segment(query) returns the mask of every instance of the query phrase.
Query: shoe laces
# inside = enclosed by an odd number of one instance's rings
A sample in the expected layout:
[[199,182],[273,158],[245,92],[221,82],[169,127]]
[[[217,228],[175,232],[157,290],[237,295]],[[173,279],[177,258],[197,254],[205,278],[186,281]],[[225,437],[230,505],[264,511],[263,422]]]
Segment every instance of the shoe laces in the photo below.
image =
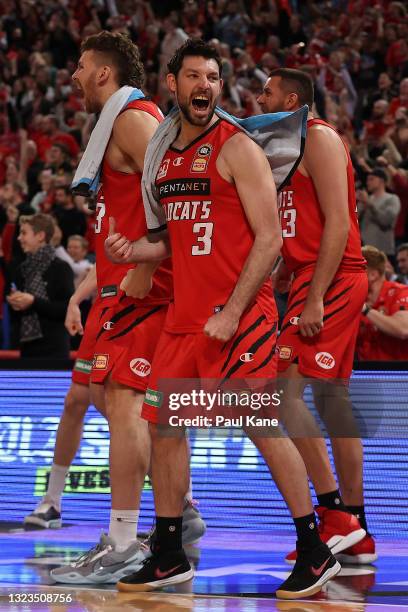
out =
[[97,554],[104,551],[109,552],[113,548],[109,545],[98,542],[95,546],[81,555],[71,564],[75,567],[82,566],[92,559]]
[[148,532],[146,537],[140,544],[141,548],[144,550],[151,550],[152,548],[153,540],[153,536],[156,530],[156,524],[154,520],[152,526]]

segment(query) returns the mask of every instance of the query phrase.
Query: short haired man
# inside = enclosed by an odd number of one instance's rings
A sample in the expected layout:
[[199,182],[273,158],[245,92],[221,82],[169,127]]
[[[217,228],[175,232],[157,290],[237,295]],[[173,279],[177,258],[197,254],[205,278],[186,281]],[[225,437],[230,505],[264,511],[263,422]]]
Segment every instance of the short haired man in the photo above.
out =
[[[365,530],[362,471],[363,459],[361,440],[356,435],[346,383],[351,375],[359,315],[367,293],[367,282],[356,213],[353,170],[348,150],[333,127],[309,114],[304,157],[290,181],[279,195],[278,204],[283,237],[282,262],[274,276],[276,281],[293,276],[286,313],[278,340],[278,370],[284,379],[286,400],[282,405],[288,428],[303,458],[317,495],[319,516],[322,522],[322,540],[328,543],[336,554],[347,550],[347,561],[375,560],[374,540],[363,531],[352,513],[359,517]],[[292,69],[277,69],[271,73],[258,100],[264,112],[294,111],[306,104],[311,108],[313,104],[313,82],[307,73]],[[326,426],[330,434],[342,499],[332,472],[325,442],[314,430],[303,398],[304,388],[312,381],[316,406],[321,414],[326,414]],[[345,436],[343,428],[341,437],[335,433],[347,423],[354,433]],[[288,564],[296,560],[296,550],[285,557]]]
[[394,231],[401,205],[399,197],[386,191],[387,174],[382,168],[375,168],[367,176],[367,193],[364,189],[358,193],[361,234],[364,244],[372,245],[385,252],[387,256],[392,258],[395,253],[395,238]]
[[[146,147],[162,118],[161,112],[154,103],[145,98],[129,101],[115,119],[102,164],[101,184],[96,205],[95,239],[96,249],[96,267],[77,289],[69,305],[70,331],[83,331],[78,305],[97,284],[98,296],[91,310],[73,373],[73,385],[79,401],[75,406],[67,406],[62,423],[66,461],[60,466],[58,491],[60,499],[64,481],[61,474],[66,474],[79,443],[86,404],[85,399],[89,380],[98,405],[104,405],[110,429],[110,470],[112,505],[108,537],[103,534],[98,545],[92,548],[83,563],[77,563],[53,570],[51,574],[56,581],[65,583],[114,582],[144,559],[144,553],[136,539],[141,491],[150,460],[150,442],[146,423],[139,417],[156,341],[160,332],[172,291],[171,272],[166,261],[156,272],[141,299],[125,296],[121,283],[132,265],[114,266],[104,255],[104,241],[108,233],[108,217],[115,214],[121,228],[129,230],[135,239],[145,234],[146,228],[141,192],[141,175]],[[84,40],[77,68],[72,77],[77,88],[82,92],[87,113],[100,113],[110,98],[124,85],[140,88],[145,77],[137,46],[125,35],[103,31]],[[75,440],[70,440],[69,422],[75,421]],[[137,277],[143,266],[134,270]],[[103,556],[103,569],[98,565]],[[44,501],[51,504],[48,496]]]
[[408,285],[408,243],[404,243],[399,245],[396,255],[397,271],[398,273],[395,279],[398,282],[402,284]]
[[385,280],[386,254],[373,246],[365,246],[362,251],[367,262],[368,290],[368,295],[362,311],[359,332],[357,340],[357,355],[360,360],[376,360],[391,361],[408,360],[408,287],[398,282]]
[[[152,476],[156,510],[157,540],[151,557],[139,572],[121,579],[117,588],[126,591],[150,590],[190,580],[193,572],[182,548],[182,500],[189,481],[188,451],[184,435],[161,435],[162,427],[171,432],[171,426],[157,426],[160,412],[159,380],[186,378],[245,379],[274,378],[276,371],[275,349],[277,322],[277,311],[268,277],[281,246],[281,237],[276,205],[276,190],[268,162],[262,150],[240,130],[214,113],[221,94],[221,59],[216,50],[202,41],[189,40],[178,49],[169,63],[168,87],[175,96],[180,110],[180,131],[163,157],[155,182],[161,197],[160,213],[149,213],[149,228],[155,237],[152,243],[145,237],[133,242],[112,228],[105,247],[108,256],[118,263],[130,261],[160,261],[172,253],[175,295],[159,340],[152,367],[152,375],[142,414],[149,421],[152,438]],[[318,592],[324,583],[339,572],[339,567],[327,546],[320,541],[309,493],[305,467],[292,441],[283,437],[261,437],[255,428],[244,428],[263,455],[293,517],[298,537],[299,560],[290,576],[275,593],[281,598],[298,598]],[[250,353],[250,359],[242,358],[243,353]]]

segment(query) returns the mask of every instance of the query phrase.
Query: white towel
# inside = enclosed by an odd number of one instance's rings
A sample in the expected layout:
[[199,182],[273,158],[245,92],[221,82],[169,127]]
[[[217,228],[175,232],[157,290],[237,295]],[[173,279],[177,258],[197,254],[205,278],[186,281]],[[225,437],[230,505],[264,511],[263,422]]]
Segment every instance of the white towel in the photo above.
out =
[[[228,121],[242,130],[264,150],[272,170],[277,188],[282,189],[297,168],[303,154],[306,132],[308,109],[307,105],[292,113],[285,112],[264,114],[243,119],[235,118],[217,106],[215,112],[219,117]],[[176,138],[180,127],[180,111],[176,106],[160,125],[153,136],[147,148],[142,179],[142,188],[147,226],[150,231],[158,231],[166,225],[166,221],[163,208],[160,203],[155,184],[157,174],[163,158],[169,147]]]
[[101,165],[112,131],[114,122],[117,117],[129,102],[145,97],[141,90],[128,86],[123,86],[110,97],[104,106],[97,122],[93,130],[85,151],[75,173],[73,181],[71,185],[71,189],[75,194],[87,197],[91,197],[98,191]]

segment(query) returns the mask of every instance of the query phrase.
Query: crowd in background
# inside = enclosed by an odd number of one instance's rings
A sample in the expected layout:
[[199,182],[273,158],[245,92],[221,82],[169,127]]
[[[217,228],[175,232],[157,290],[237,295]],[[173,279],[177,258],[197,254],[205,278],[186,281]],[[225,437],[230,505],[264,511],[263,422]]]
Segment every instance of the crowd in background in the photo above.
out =
[[[350,148],[355,169],[360,223],[363,242],[383,250],[388,258],[387,277],[408,284],[408,247],[400,246],[408,242],[408,14],[405,3],[382,0],[214,0],[171,0],[167,2],[134,0],[2,0],[0,7],[0,259],[3,271],[0,275],[0,292],[8,291],[7,278],[25,259],[18,239],[19,216],[38,212],[52,214],[56,228],[51,244],[73,270],[75,283],[79,283],[93,259],[93,214],[80,197],[72,197],[69,188],[75,168],[92,130],[94,118],[84,112],[81,97],[71,80],[79,55],[80,42],[86,36],[105,29],[127,33],[139,47],[146,71],[145,91],[166,113],[172,105],[165,82],[167,62],[187,37],[201,37],[215,45],[223,59],[224,90],[221,105],[232,114],[242,117],[261,113],[257,98],[270,71],[281,66],[308,71],[315,83],[315,114],[334,124]],[[17,346],[6,326],[3,348]]]

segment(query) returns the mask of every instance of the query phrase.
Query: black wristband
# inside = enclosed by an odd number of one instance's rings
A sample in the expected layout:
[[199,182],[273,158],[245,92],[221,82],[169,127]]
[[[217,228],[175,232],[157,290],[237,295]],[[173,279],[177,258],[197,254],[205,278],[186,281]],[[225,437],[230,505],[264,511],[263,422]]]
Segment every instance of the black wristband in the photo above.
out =
[[367,316],[368,312],[372,309],[371,308],[369,305],[365,304],[362,310],[362,314],[365,316]]

